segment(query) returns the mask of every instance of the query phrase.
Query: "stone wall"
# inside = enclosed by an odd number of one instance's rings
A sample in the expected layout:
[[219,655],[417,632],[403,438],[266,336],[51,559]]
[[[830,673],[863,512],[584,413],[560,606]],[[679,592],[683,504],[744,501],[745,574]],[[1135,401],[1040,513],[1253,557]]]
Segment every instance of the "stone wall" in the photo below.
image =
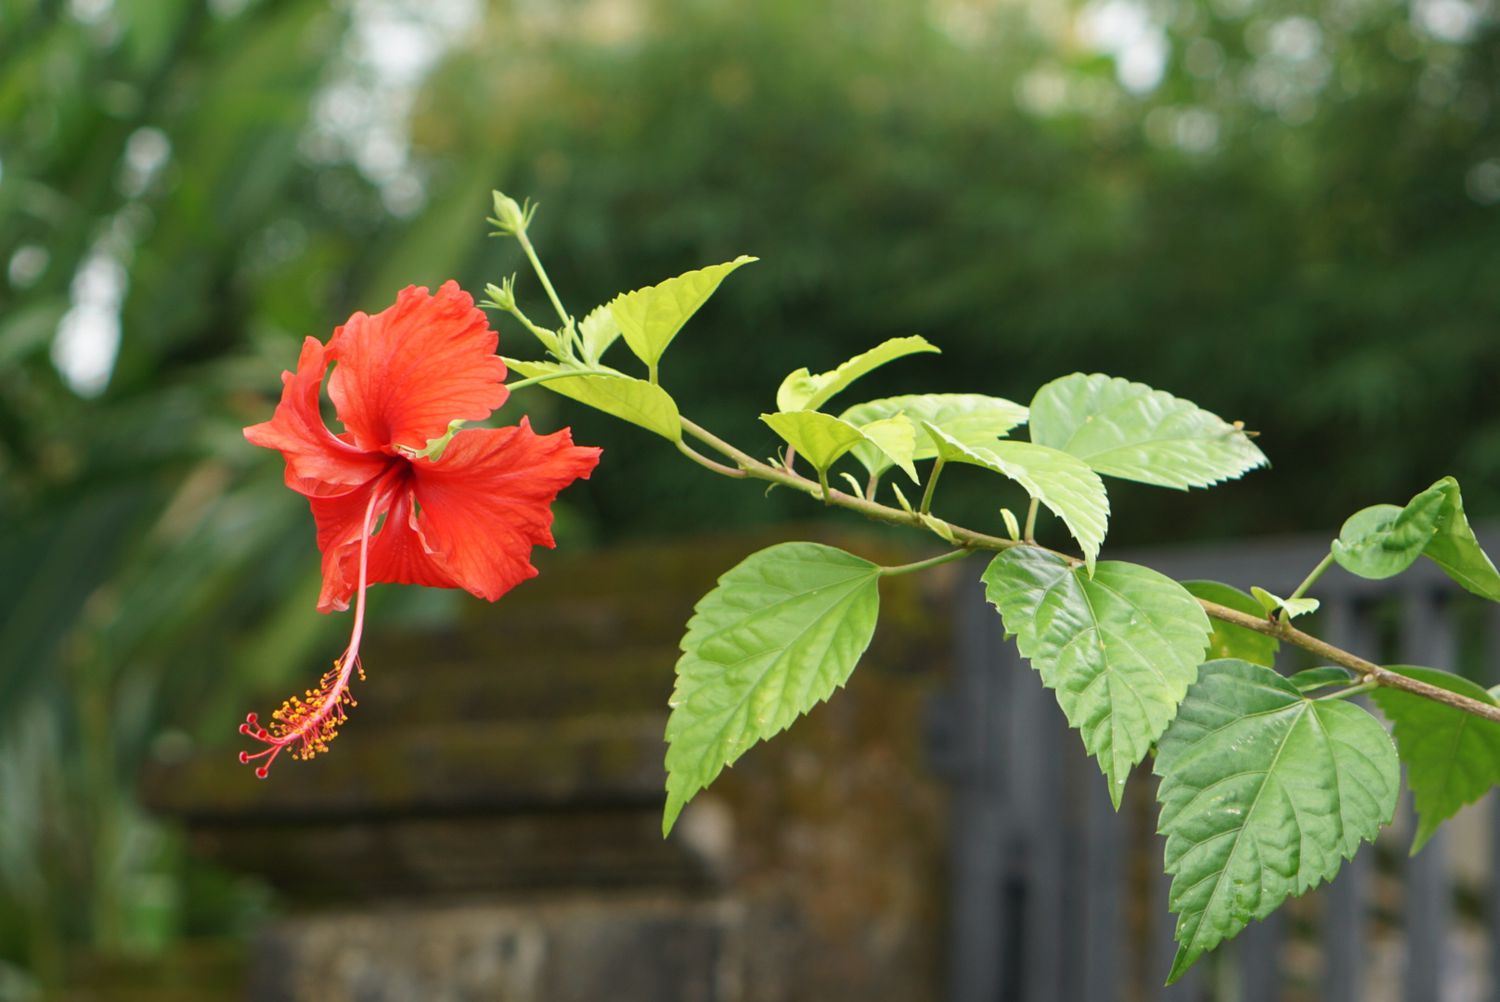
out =
[[[694,603],[723,571],[770,540],[740,537],[546,559],[542,574],[495,605],[464,601],[462,621],[433,631],[374,632],[367,648],[371,672],[351,721],[329,754],[309,763],[279,762],[270,781],[256,782],[224,752],[152,773],[147,792],[158,809],[184,821],[198,850],[232,868],[262,875],[278,890],[284,916],[263,930],[249,960],[248,998],[380,1002],[481,999],[508,1002],[791,1002],[834,999],[917,1002],[941,997],[944,803],[923,747],[928,701],[947,668],[946,569],[882,583],[882,626],[849,686],[773,742],[755,748],[688,807],[671,839],[660,838],[662,734],[679,638]],[[832,539],[820,538],[889,563],[912,559],[863,535]]]

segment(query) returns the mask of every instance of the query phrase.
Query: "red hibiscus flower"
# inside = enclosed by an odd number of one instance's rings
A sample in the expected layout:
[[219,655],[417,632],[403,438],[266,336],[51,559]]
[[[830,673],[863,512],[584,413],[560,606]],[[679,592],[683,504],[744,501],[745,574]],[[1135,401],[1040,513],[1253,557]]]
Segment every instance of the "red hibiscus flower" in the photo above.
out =
[[[248,441],[283,453],[287,486],[309,498],[322,557],[323,582],[319,611],[345,610],[355,596],[355,614],[349,646],[314,690],[288,700],[265,728],[252,713],[239,730],[267,746],[256,754],[241,752],[241,763],[262,760],[255,772],[262,778],[283,748],[304,759],[324,750],[344,720],[352,674],[361,670],[359,658],[367,585],[383,582],[462,588],[491,602],[537,572],[528,559],[533,545],[553,546],[550,503],[573,480],[588,477],[598,460],[599,448],[573,446],[568,429],[539,437],[524,417],[517,427],[457,431],[437,459],[419,455],[455,421],[481,421],[507,400],[506,366],[494,353],[499,339],[469,296],[450,280],[431,296],[426,288],[407,287],[391,308],[373,316],[357,313],[324,344],[309,336],[304,342],[296,371],[283,373],[284,392],[271,420],[244,429]],[[329,364],[336,363],[327,387],[344,433],[330,432],[320,414],[320,388]]]

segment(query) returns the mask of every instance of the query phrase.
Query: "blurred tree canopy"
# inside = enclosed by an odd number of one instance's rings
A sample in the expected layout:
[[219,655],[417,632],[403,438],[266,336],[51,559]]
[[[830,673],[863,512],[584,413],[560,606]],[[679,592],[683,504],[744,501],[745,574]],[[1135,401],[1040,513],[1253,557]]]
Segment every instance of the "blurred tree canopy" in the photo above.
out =
[[[1320,6],[1238,0],[1098,0],[1094,2],[601,0],[480,4],[458,0],[0,0],[0,785],[0,955],[48,982],[69,943],[150,951],[180,935],[231,928],[247,899],[233,888],[198,896],[180,850],[134,806],[134,781],[145,758],[228,737],[246,692],[308,672],[341,626],[313,612],[318,567],[304,503],[281,486],[278,460],[244,444],[239,427],[265,418],[302,335],[325,336],[354,309],[381,310],[402,286],[458,278],[470,291],[524,266],[511,245],[484,238],[491,187],[543,203],[533,234],[566,301],[578,315],[617,292],[747,251],[763,261],[735,275],[679,342],[663,370],[689,415],[763,454],[774,444],[755,419],[789,369],[827,367],[885,337],[920,331],[945,348],[860,387],[987,391],[1025,401],[1040,383],[1079,368],[1142,379],[1258,429],[1276,469],[1211,495],[1119,490],[1116,541],[1336,526],[1355,507],[1406,498],[1445,472],[1457,475],[1478,518],[1500,509],[1500,280],[1500,29],[1492,8],[1466,0],[1332,0]],[[604,467],[569,500],[572,541],[808,515],[800,501],[706,478],[657,440],[529,391],[516,399],[544,427],[573,422],[578,440],[606,445]],[[998,526],[997,499],[971,491],[953,499],[964,520]],[[521,331],[502,319],[502,351],[523,352]]]

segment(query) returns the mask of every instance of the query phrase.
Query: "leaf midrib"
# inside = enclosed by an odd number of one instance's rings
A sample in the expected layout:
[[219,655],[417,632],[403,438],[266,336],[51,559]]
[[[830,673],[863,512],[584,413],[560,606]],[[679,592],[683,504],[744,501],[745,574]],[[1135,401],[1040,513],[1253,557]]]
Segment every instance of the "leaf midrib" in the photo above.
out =
[[[1310,701],[1301,698],[1303,705],[1295,709],[1295,716],[1286,728],[1273,759],[1264,772],[1265,780],[1260,784],[1252,801],[1244,816],[1244,822],[1236,828],[1227,829],[1242,836],[1249,827],[1268,782],[1288,744],[1295,728],[1311,705]],[[1226,876],[1242,844],[1242,838],[1236,838],[1228,856],[1219,872],[1217,881],[1208,901],[1198,914],[1198,922],[1189,945],[1182,949],[1191,953],[1197,947],[1209,914],[1219,894]],[[1302,827],[1296,822],[1295,808],[1293,814],[1298,833],[1299,847],[1302,836]],[[1301,869],[1300,847],[1297,870]],[[1197,949],[1200,956],[1203,949]]]

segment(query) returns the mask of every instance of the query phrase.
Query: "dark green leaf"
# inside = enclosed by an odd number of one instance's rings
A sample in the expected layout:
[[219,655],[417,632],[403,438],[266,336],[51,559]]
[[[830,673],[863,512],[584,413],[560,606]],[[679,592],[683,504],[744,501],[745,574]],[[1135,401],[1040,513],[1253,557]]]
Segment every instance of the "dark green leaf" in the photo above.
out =
[[[1380,685],[1370,693],[1372,699],[1390,721],[1407,774],[1419,823],[1411,849],[1415,855],[1444,821],[1500,783],[1500,724],[1402,690]],[[1491,705],[1500,705],[1489,691],[1462,677],[1448,672],[1419,667],[1393,666],[1391,670]]]
[[1451,477],[1445,477],[1414,497],[1405,507],[1378,505],[1361,510],[1347,520],[1331,549],[1337,562],[1352,573],[1370,579],[1383,579],[1401,573],[1423,553],[1439,565],[1448,576],[1470,591],[1493,601],[1500,601],[1500,574],[1478,543],[1466,516],[1458,483]]
[[[1208,653],[1208,658],[1235,658],[1274,668],[1279,642],[1276,638],[1216,619],[1211,619],[1211,634]],[[1184,581],[1182,586],[1193,596],[1260,618],[1264,613],[1258,601],[1248,594],[1227,584],[1210,581]]]
[[1334,666],[1325,666],[1302,670],[1290,676],[1289,680],[1298,691],[1305,693],[1336,685],[1347,685],[1354,679],[1347,669]]
[[815,543],[783,543],[758,552],[727,572],[697,606],[683,639],[667,729],[667,799],[662,830],[668,832],[684,805],[755,742],[774,736],[844,683],[870,642],[879,612],[879,566],[835,548]]
[[1205,663],[1174,721],[1159,742],[1155,770],[1159,776],[1160,832],[1166,836],[1165,869],[1173,878],[1168,904],[1177,915],[1176,938],[1179,946],[1168,980],[1175,981],[1204,953],[1275,910],[1282,901],[1328,879],[1393,816],[1399,784],[1399,763],[1391,740],[1380,723],[1359,706],[1343,700],[1308,700],[1286,679],[1267,668],[1235,659]]
[[1209,622],[1199,603],[1175,581],[1145,567],[1111,560],[1098,564],[1092,575],[1039,548],[1021,545],[997,556],[984,574],[987,597],[1000,611],[1006,630],[1016,635],[1018,648],[1040,673],[1044,685],[1054,690],[1070,725],[1080,730],[1086,749],[1097,758],[1117,808],[1128,774],[1167,727],[1193,680],[1210,636]]

